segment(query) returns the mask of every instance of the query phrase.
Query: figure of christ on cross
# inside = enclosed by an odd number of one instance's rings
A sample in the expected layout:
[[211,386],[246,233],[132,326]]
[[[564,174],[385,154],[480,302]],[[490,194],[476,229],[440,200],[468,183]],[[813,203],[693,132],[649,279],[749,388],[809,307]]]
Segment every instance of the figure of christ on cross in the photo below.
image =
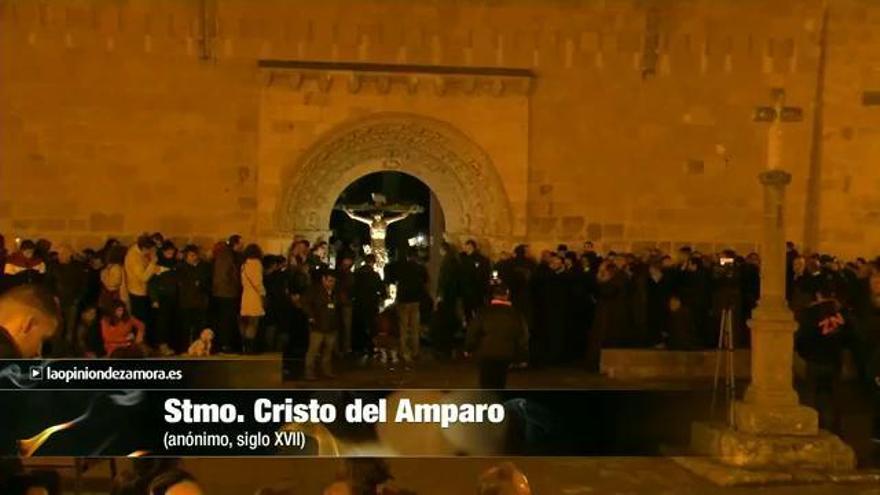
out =
[[[369,226],[371,243],[370,244],[371,252],[376,258],[376,270],[381,274],[385,265],[389,260],[385,242],[388,226],[412,215],[424,211],[422,207],[415,205],[404,207],[390,205],[386,206],[383,202],[377,201],[372,205],[361,205],[355,206],[343,205],[339,206],[350,218]],[[369,211],[369,216],[356,214],[356,210],[365,210]],[[393,215],[386,216],[386,213],[398,213]]]

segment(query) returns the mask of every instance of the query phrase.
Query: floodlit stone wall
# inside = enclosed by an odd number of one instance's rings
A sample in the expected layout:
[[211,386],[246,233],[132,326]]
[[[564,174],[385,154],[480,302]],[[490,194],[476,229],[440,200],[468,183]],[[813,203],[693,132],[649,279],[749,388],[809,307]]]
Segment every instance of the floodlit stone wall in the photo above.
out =
[[[785,124],[784,166],[795,176],[788,196],[788,237],[847,256],[880,252],[880,4],[866,0],[829,0],[825,58],[822,64],[823,12],[820,0],[567,1],[529,0],[424,2],[420,1],[70,0],[0,0],[0,231],[9,238],[42,236],[86,247],[109,235],[130,236],[149,229],[207,244],[234,231],[258,239],[282,239],[290,233],[290,195],[304,157],[341,126],[384,112],[405,112],[446,123],[487,154],[507,198],[511,229],[464,227],[464,233],[546,245],[591,239],[612,250],[691,243],[704,250],[730,245],[745,251],[758,247],[761,196],[757,176],[764,164],[767,125],[752,122],[753,108],[770,102],[770,87],[785,87],[788,105],[803,107],[804,120]],[[420,81],[414,85],[332,69],[333,84],[325,88],[307,78],[301,87],[288,72],[275,81],[257,64],[261,59],[409,66],[402,75]],[[508,81],[499,89],[491,73],[465,78],[471,68],[500,68],[529,71],[529,86]],[[453,67],[452,75],[435,76],[430,67]],[[462,218],[458,225],[478,225]]]

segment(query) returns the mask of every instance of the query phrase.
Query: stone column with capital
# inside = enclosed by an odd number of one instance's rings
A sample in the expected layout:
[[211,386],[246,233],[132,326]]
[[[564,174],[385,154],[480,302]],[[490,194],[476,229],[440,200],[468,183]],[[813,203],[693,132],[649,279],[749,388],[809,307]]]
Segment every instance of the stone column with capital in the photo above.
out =
[[818,431],[818,417],[815,410],[800,405],[793,384],[792,368],[793,356],[793,336],[797,325],[785,299],[785,232],[784,219],[785,189],[791,181],[791,174],[776,168],[761,172],[759,177],[763,187],[764,202],[762,228],[761,298],[750,322],[752,347],[751,360],[751,382],[742,401],[736,403],[734,407],[735,426],[740,431],[759,434],[763,433],[785,435],[816,435]]
[[751,330],[751,381],[742,399],[733,404],[733,422],[727,425],[710,422],[696,422],[691,427],[691,448],[705,457],[676,458],[683,466],[719,484],[729,485],[777,481],[828,482],[827,472],[850,471],[855,468],[855,455],[852,449],[835,435],[819,429],[817,411],[800,404],[793,382],[794,335],[797,325],[785,299],[785,190],[792,178],[791,174],[781,169],[782,155],[782,122],[800,122],[802,114],[798,107],[785,107],[785,89],[775,87],[771,92],[773,105],[756,108],[755,121],[769,122],[766,170],[759,175],[763,190],[761,296],[749,325]]
[[793,363],[795,321],[785,299],[785,236],[784,219],[785,189],[791,181],[791,174],[777,168],[772,168],[760,174],[764,197],[761,278],[761,298],[750,322],[751,334],[751,381],[742,400],[734,402],[733,425],[699,421],[692,425],[691,448],[705,457],[688,457],[675,459],[684,467],[721,485],[729,485],[787,481],[806,482],[829,481],[825,474],[855,469],[855,456],[853,450],[835,435],[819,429],[817,411],[800,404],[793,386]]

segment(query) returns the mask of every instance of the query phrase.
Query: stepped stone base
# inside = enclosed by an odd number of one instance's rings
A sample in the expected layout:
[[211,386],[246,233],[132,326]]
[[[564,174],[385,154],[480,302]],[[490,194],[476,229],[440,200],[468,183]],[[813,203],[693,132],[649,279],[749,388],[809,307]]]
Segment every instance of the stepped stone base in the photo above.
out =
[[[692,426],[691,446],[697,457],[681,457],[675,458],[678,463],[693,472],[719,485],[759,484],[778,482],[822,482],[851,480],[860,482],[865,476],[855,474],[856,458],[852,449],[836,436],[825,431],[820,431],[815,435],[759,435],[733,430],[722,424],[699,422]],[[868,476],[880,476],[875,473]]]
[[880,483],[880,471],[857,471],[825,472],[816,470],[798,469],[780,470],[738,468],[722,463],[715,459],[703,457],[675,457],[671,459],[684,468],[698,476],[720,486],[761,485],[780,483],[810,483],[814,484],[831,483],[873,484]]
[[734,409],[735,422],[738,432],[760,435],[783,436],[802,436],[813,437],[819,434],[819,420],[817,411],[812,408],[798,404],[784,407],[782,406],[771,408],[742,401],[736,401]]

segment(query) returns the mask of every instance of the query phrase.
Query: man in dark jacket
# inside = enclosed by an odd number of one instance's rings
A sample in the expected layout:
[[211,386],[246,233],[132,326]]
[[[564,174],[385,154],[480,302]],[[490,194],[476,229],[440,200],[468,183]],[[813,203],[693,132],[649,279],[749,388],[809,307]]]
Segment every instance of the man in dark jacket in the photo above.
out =
[[352,269],[354,261],[353,256],[347,249],[337,257],[337,264],[336,271],[337,281],[336,285],[340,300],[343,322],[343,327],[337,343],[338,350],[341,355],[348,355],[352,350],[352,324],[353,306],[352,308],[354,276]]
[[851,348],[860,372],[864,376],[869,391],[873,394],[874,406],[873,430],[872,437],[875,447],[873,454],[876,460],[880,461],[880,270],[869,276],[868,285],[862,306],[858,309],[857,326]]
[[816,292],[814,302],[805,309],[795,339],[797,353],[807,362],[807,377],[816,408],[819,414],[820,426],[835,433],[839,432],[840,423],[839,406],[836,394],[842,366],[842,351],[851,339],[849,315],[845,315],[832,290],[826,285],[820,285]]
[[302,238],[293,242],[288,253],[286,276],[288,283],[288,292],[290,301],[289,330],[287,342],[285,346],[284,357],[288,374],[293,374],[294,361],[304,357],[308,344],[308,318],[303,308],[304,298],[310,287],[312,278],[307,260],[309,252],[309,243]]
[[283,349],[287,346],[281,346],[289,336],[291,325],[292,303],[289,289],[286,259],[282,256],[266,255],[263,259],[263,284],[266,290],[266,314],[262,322],[265,335],[264,342],[268,350]]
[[511,294],[511,300],[514,306],[521,312],[522,312],[528,321],[532,315],[532,311],[533,307],[530,292],[531,280],[537,268],[537,265],[531,256],[527,245],[517,245],[514,251],[514,257],[499,267],[499,278],[510,288]]
[[649,346],[655,346],[664,342],[664,335],[669,315],[669,298],[672,292],[672,285],[660,262],[656,261],[650,264],[645,282],[646,296],[646,320]]
[[78,320],[80,305],[84,297],[88,281],[88,267],[73,258],[73,251],[69,246],[60,245],[57,252],[57,261],[50,263],[47,270],[47,277],[48,285],[58,299],[62,318],[62,322],[53,344],[53,356],[61,352],[73,351],[76,343],[76,327]]
[[582,258],[582,262],[589,271],[594,273],[597,271],[602,259],[596,251],[592,242],[590,241],[586,241],[583,247]]
[[154,344],[158,346],[159,353],[164,356],[170,356],[176,352],[171,348],[176,348],[180,339],[175,335],[178,297],[177,292],[178,288],[176,268],[178,264],[176,246],[170,241],[164,241],[159,251],[157,264],[165,269],[151,277],[147,284],[148,292],[155,317],[155,323]]
[[239,336],[238,325],[238,307],[240,303],[241,289],[240,271],[237,256],[243,249],[243,243],[240,235],[231,235],[227,242],[220,244],[215,250],[213,263],[212,292],[215,308],[215,328],[222,352],[232,352],[236,346],[236,340]]
[[326,378],[334,377],[332,370],[332,359],[338,334],[342,326],[341,306],[338,295],[335,289],[336,277],[332,271],[326,270],[321,275],[320,284],[314,284],[309,290],[304,308],[310,322],[309,344],[305,360],[305,379],[310,380],[316,379],[315,366],[317,359],[321,356],[322,371]]
[[489,305],[479,311],[468,327],[466,346],[467,351],[475,354],[479,363],[479,387],[486,389],[502,389],[506,387],[507,370],[513,362],[524,362],[528,359],[529,337],[528,328],[522,314],[511,305],[509,289],[501,283],[492,288],[492,299]]
[[452,356],[455,342],[455,336],[462,327],[457,308],[461,293],[460,262],[458,254],[451,244],[443,242],[440,249],[442,260],[438,276],[436,310],[431,322],[431,335],[435,351],[440,358],[448,358]]
[[461,295],[465,319],[468,323],[475,315],[478,309],[484,305],[489,295],[489,290],[491,275],[491,264],[487,258],[481,254],[475,241],[471,239],[465,242],[464,250],[460,257]]
[[537,365],[557,365],[563,363],[565,356],[566,335],[571,324],[572,304],[572,279],[565,269],[564,261],[557,253],[551,253],[548,257],[548,263],[538,270],[533,280],[533,292],[536,305],[535,318],[533,324],[535,331],[532,337],[532,353],[533,363]]
[[375,334],[376,324],[380,306],[385,296],[385,287],[380,276],[375,270],[376,256],[372,254],[366,256],[365,264],[358,268],[354,274],[352,290],[352,347],[355,352],[368,353],[372,349],[371,338]]
[[0,359],[36,358],[40,356],[43,344],[55,335],[60,319],[57,303],[50,292],[41,287],[34,285],[26,285],[12,288],[0,296]]
[[179,340],[176,344],[176,348],[181,352],[185,351],[193,340],[197,339],[202,329],[207,327],[207,311],[211,290],[210,267],[200,259],[198,246],[188,245],[184,250],[184,260],[176,269],[177,292],[181,331]]

